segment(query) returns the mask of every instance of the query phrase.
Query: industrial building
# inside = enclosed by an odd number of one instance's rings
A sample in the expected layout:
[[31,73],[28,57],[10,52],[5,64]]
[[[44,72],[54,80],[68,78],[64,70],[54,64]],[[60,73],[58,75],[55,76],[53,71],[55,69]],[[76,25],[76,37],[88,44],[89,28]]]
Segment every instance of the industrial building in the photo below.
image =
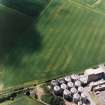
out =
[[[83,83],[84,84],[88,83],[86,82],[87,81],[87,77],[88,76],[83,76],[72,74],[74,75],[64,77],[59,79],[53,80],[51,82],[52,93],[57,96],[60,97],[61,97],[65,100],[70,101],[68,102],[73,102],[78,105],[81,103],[83,104],[83,100],[82,99],[83,95],[82,94],[84,91]],[[80,81],[82,80],[86,80],[86,81],[82,82],[84,81]]]
[[105,66],[103,65],[99,65],[98,67],[94,68],[86,69],[84,73],[80,74],[74,74],[70,75],[60,78],[53,80],[51,82],[52,94],[53,92],[56,96],[61,97],[65,100],[69,101],[70,102],[72,101],[73,102],[77,105],[91,105],[87,95],[86,95],[84,91],[86,86],[88,86],[91,92],[104,91],[105,89]]
[[98,67],[94,68],[86,69],[84,73],[84,75],[87,75],[88,77],[88,82],[99,81],[97,80],[105,79],[105,68],[104,64],[99,65]]

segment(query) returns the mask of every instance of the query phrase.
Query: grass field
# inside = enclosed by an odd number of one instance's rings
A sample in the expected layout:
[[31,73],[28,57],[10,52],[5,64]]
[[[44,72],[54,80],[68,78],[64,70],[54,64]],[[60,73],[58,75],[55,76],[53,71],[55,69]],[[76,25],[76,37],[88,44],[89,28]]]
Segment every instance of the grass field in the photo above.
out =
[[[88,3],[82,0],[78,3],[77,0],[52,0],[45,10],[41,12],[42,14],[38,17],[37,21],[33,14],[29,16],[25,15],[27,13],[23,12],[22,15],[19,11],[13,10],[2,5],[0,8],[0,21],[2,23],[0,27],[0,36],[2,36],[0,39],[3,37],[3,41],[0,42],[7,42],[1,44],[0,50],[1,54],[0,61],[1,61],[0,66],[0,79],[1,79],[0,83],[3,83],[5,87],[10,86],[17,85],[34,80],[42,81],[50,79],[58,76],[76,72],[81,72],[85,69],[90,67],[94,65],[100,64],[101,62],[105,62],[105,20],[104,7],[105,1],[102,0],[101,4],[93,8],[86,4]],[[24,105],[33,105],[33,103],[27,103],[23,104],[25,99],[23,99],[23,103],[20,101],[10,105],[20,105],[18,104]],[[12,35],[13,43],[9,46],[10,41],[11,37],[7,37],[8,35]],[[6,20],[5,25],[3,29],[2,27],[4,23],[2,19]],[[7,27],[8,33],[6,33],[6,30],[2,30]],[[14,34],[18,37],[15,39]],[[17,30],[14,33],[13,30]],[[4,38],[3,35],[7,35]],[[87,1],[91,4],[91,2]],[[11,26],[11,22],[13,22],[12,24]]]
[[23,96],[23,97],[18,98],[13,101],[9,102],[8,102],[1,104],[0,105],[44,105],[31,99],[27,97]]
[[105,41],[104,43],[105,35],[104,36],[105,29],[104,31],[105,26],[104,21],[105,21],[105,17],[104,13],[88,7],[75,1],[66,0],[66,1],[62,0],[58,1],[57,0],[53,0],[44,12],[38,19],[37,22],[33,23],[31,27],[22,33],[21,35],[23,35],[17,42],[18,48],[17,46],[6,55],[8,57],[4,61],[1,66],[1,70],[3,71],[3,76],[2,80],[5,85],[8,86],[16,85],[21,84],[28,81],[35,80],[41,80],[41,81],[56,77],[56,76],[63,75],[67,73],[81,72],[82,71],[86,68],[87,68],[105,61],[105,55],[104,57],[105,49]]
[[[102,62],[105,62],[105,56],[104,58],[105,48],[105,43],[104,41],[105,37],[104,32],[105,32],[104,28],[105,28],[104,22],[105,20],[105,16],[103,12],[100,12],[95,9],[90,8],[82,4],[79,4],[75,1],[64,0],[56,1],[58,0],[53,0],[42,16],[40,16],[37,22],[38,23],[32,24],[32,25],[29,29],[25,31],[21,34],[19,35],[23,35],[17,42],[15,48],[13,48],[6,56],[6,60],[5,58],[3,63],[2,61],[1,68],[1,75],[3,83],[8,86],[16,85],[25,82],[33,80],[44,80],[49,79],[55,77],[59,75],[63,75],[67,73],[79,72],[84,70],[84,69]],[[27,34],[31,36],[26,37],[23,36],[25,35],[27,36]],[[25,38],[25,43],[23,43],[23,42]],[[33,25],[34,27],[35,29],[33,30]],[[29,42],[27,41],[30,40]],[[34,44],[32,43],[35,42]]]
[[86,6],[90,6],[89,7],[97,10],[98,11],[105,13],[105,1],[103,0],[72,0],[82,4]]
[[42,0],[44,1],[40,0],[14,0],[16,1],[12,0],[1,0],[0,3],[10,8],[15,9],[23,13],[33,17],[35,18],[40,12],[41,11],[42,11],[45,6],[48,2],[50,0]]
[[43,38],[43,52],[42,50],[40,57],[39,55],[39,59],[42,59],[36,64],[38,65],[39,64],[45,71],[46,77],[52,77],[52,75],[56,76],[59,74],[61,74],[73,72],[79,72],[87,68],[97,64],[105,61],[105,56],[104,58],[105,49],[104,51],[105,46],[104,39],[105,39],[104,30],[104,26],[105,16],[103,13],[85,6],[74,1],[66,0],[67,1],[61,0],[59,1],[53,0],[52,4],[42,17],[40,19],[38,25],[38,30],[40,31]]

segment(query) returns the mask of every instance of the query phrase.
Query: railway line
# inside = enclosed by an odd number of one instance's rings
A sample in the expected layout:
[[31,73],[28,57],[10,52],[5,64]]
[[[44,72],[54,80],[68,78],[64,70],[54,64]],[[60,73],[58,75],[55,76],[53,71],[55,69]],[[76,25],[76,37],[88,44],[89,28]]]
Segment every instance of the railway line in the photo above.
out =
[[[26,84],[28,83],[19,86],[8,88],[1,91],[0,92],[0,103],[2,103],[6,101],[10,101],[15,99],[15,98],[23,96],[23,95],[30,96],[30,91],[34,90],[38,85],[41,85],[49,82],[53,79],[49,80],[37,83],[33,82]],[[58,77],[56,78],[58,78],[62,77],[60,76]]]

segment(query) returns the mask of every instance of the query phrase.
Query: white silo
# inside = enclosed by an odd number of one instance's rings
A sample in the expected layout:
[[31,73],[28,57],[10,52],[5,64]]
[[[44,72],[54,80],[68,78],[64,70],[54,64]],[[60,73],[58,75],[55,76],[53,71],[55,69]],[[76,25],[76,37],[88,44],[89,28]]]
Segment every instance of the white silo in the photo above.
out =
[[78,105],[83,105],[82,101],[80,101],[79,100]]
[[82,75],[80,76],[80,80],[82,84],[83,85],[87,85],[88,83],[88,76],[86,75]]
[[81,86],[81,81],[77,80],[75,82],[75,86],[76,88]]
[[73,86],[70,90],[72,94],[76,94],[77,93],[77,89],[74,87]]
[[64,77],[64,78],[66,82],[67,83],[71,81],[71,77],[69,76],[68,76]]
[[77,93],[73,95],[73,99],[74,103],[78,104],[78,103],[80,100],[80,95]]
[[64,83],[62,84],[61,85],[61,89],[63,90],[67,89],[67,85]]
[[75,74],[72,74],[71,76],[71,80],[74,81],[78,80],[79,79],[79,75]]
[[58,82],[60,85],[64,83],[65,83],[65,82],[64,78],[60,78],[59,77]]
[[72,96],[70,91],[66,89],[63,91],[63,98],[66,100],[71,102],[72,100]]
[[84,89],[81,85],[79,88],[78,86],[78,92],[79,94],[83,93]]
[[74,83],[72,82],[68,82],[67,85],[70,90],[74,85]]
[[61,95],[61,90],[60,86],[54,86],[54,94],[58,96]]
[[85,103],[81,104],[84,105],[88,105]]
[[86,103],[88,99],[87,100],[87,95],[84,93],[82,93],[81,96],[81,100],[85,103]]
[[51,83],[52,88],[53,87],[57,85],[58,85],[58,81],[56,80],[52,80]]

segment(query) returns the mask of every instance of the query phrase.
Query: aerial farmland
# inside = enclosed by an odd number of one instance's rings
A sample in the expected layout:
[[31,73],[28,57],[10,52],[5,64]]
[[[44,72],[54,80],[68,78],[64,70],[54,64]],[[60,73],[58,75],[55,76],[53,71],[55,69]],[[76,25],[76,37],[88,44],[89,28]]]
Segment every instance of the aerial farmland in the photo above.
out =
[[[25,2],[25,0],[16,2],[14,2],[11,0],[6,1],[6,0],[0,2],[0,41],[0,71],[0,90],[16,86],[20,86],[30,82],[39,83],[46,81],[51,80],[58,77],[76,73],[83,73],[85,69],[92,67],[105,62],[105,0],[43,0],[43,2],[40,0],[33,0]],[[38,105],[38,103],[35,104],[32,100],[25,97],[22,97],[25,102],[19,102],[22,100],[19,96],[13,103],[3,103],[3,105],[20,105],[18,104],[27,105]]]

